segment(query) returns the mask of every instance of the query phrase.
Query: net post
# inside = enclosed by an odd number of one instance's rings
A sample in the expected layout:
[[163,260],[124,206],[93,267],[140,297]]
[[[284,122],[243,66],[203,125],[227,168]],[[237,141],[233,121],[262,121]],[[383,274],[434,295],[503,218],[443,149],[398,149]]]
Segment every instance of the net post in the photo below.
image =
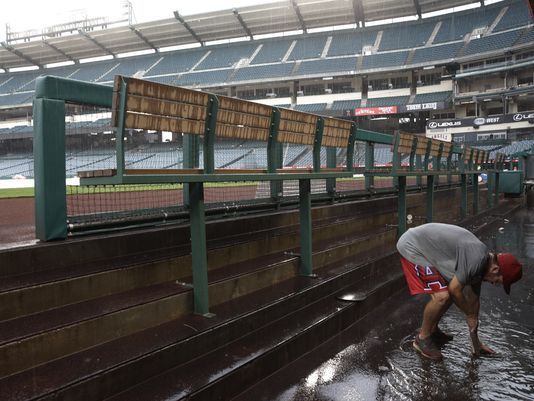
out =
[[[374,143],[366,140],[365,145],[365,169],[368,171],[374,169]],[[365,175],[365,189],[368,191],[372,191],[374,187],[374,177]]]
[[36,236],[39,240],[46,241],[67,238],[67,230],[66,183],[65,144],[65,102],[61,100],[55,100],[43,98],[36,98],[33,103],[34,125],[34,138],[33,143],[35,179],[35,216]]
[[125,167],[124,140],[124,134],[126,114],[127,99],[127,95],[128,85],[127,78],[121,76],[116,78],[120,80],[120,96],[117,120],[116,143],[116,156],[117,164],[116,168],[117,172],[117,177],[122,178],[124,174]]
[[398,179],[398,238],[406,231],[407,227],[407,203],[406,176],[399,176]]
[[426,206],[426,222],[429,223],[433,221],[433,215],[434,193],[434,180],[435,176],[433,175],[428,175],[427,178],[427,183]]
[[[267,148],[267,169],[268,173],[276,173],[276,171],[281,165],[279,154],[280,153],[281,145],[278,141],[278,135],[280,120],[280,110],[274,106],[272,109],[270,130]],[[282,191],[282,181],[270,181],[270,193],[271,199],[278,200]]]
[[354,158],[355,146],[357,130],[357,126],[353,121],[351,124],[351,128],[348,140],[347,149],[347,154],[346,167],[347,171],[354,171]]
[[215,170],[214,152],[214,148],[216,124],[218,109],[218,98],[214,95],[209,95],[207,110],[207,114],[205,127],[204,140],[203,154],[204,160],[204,170],[205,174],[213,174]]
[[316,130],[315,135],[313,147],[313,172],[319,172],[321,168],[321,160],[320,153],[321,149],[323,132],[324,128],[324,119],[320,117],[317,120]]
[[[333,147],[327,147],[326,152],[327,150],[327,155],[326,153],[327,159],[327,168],[336,168],[337,162],[337,148]],[[326,187],[327,193],[331,196],[335,195],[336,189],[336,179],[334,178],[330,178],[326,180]]]
[[[183,139],[183,167],[187,169],[199,168],[199,139],[198,135],[192,134],[184,134]],[[185,182],[183,185],[183,202],[185,206],[189,206],[189,196],[190,190],[189,188],[190,184]]]
[[208,288],[207,255],[204,200],[204,190],[202,182],[189,183],[190,230],[191,236],[192,268],[194,308],[194,313],[202,315],[209,316],[209,293]]
[[310,179],[299,179],[300,223],[300,262],[299,271],[301,275],[308,276],[313,276],[312,255],[312,228],[311,205],[311,183]]

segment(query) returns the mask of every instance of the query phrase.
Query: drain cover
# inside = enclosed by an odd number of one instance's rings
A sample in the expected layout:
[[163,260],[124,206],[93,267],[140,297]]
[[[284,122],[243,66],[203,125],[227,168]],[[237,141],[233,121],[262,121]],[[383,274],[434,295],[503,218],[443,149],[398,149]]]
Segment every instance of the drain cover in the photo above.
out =
[[352,293],[347,293],[337,297],[337,299],[341,301],[352,302],[359,302],[363,301],[367,298],[367,294],[363,292],[350,292]]

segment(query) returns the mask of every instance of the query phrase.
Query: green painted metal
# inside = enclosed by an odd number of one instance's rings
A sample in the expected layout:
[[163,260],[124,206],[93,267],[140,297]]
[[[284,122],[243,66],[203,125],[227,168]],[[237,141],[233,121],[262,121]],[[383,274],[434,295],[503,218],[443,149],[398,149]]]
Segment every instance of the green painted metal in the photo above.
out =
[[[326,168],[336,168],[337,164],[337,148],[331,147],[326,148]],[[335,194],[336,190],[336,178],[331,178],[326,180],[326,190],[329,195]]]
[[65,102],[90,105],[109,108],[112,107],[112,102],[113,88],[108,86],[52,76],[45,76],[36,78],[35,98],[44,98],[61,100]]
[[218,98],[214,95],[210,94],[208,102],[206,122],[205,126],[203,150],[204,162],[204,170],[206,174],[211,174],[215,171],[214,152],[215,134],[216,128],[216,124],[218,109]]
[[[435,171],[441,171],[441,162],[443,150],[443,144],[440,140],[438,151],[438,155],[435,158],[433,165]],[[439,176],[438,174],[435,178],[435,185],[439,185]]]
[[499,200],[500,186],[500,175],[499,171],[495,171],[495,190],[493,194],[494,196],[494,205],[498,205]]
[[452,151],[447,155],[446,164],[446,169],[448,173],[447,176],[447,181],[449,185],[452,184],[452,172],[453,168],[452,163],[453,152]]
[[313,147],[313,172],[319,172],[321,168],[321,157],[320,153],[322,144],[322,139],[324,127],[324,118],[319,117],[317,121],[315,137]]
[[474,173],[476,174],[472,174],[473,198],[473,215],[477,215],[479,211],[479,188],[478,179],[479,173]]
[[500,176],[499,181],[499,192],[507,194],[515,195],[519,195],[523,193],[523,189],[524,173],[520,170],[515,171],[504,171],[499,173]]
[[412,141],[412,145],[410,154],[409,159],[409,170],[412,171],[416,168],[415,163],[416,150],[417,148],[418,138],[415,136],[414,136]]
[[[353,177],[354,173],[350,172],[330,172],[310,173],[281,173],[271,174],[267,173],[251,174],[158,174],[126,175],[122,177],[121,184],[163,184],[168,183],[215,182],[233,182],[287,180],[312,179],[345,178]],[[97,177],[93,178],[80,178],[80,185],[102,185],[117,184],[116,180],[112,177]]]
[[426,222],[429,223],[433,221],[433,216],[434,194],[434,178],[436,178],[440,176],[429,175],[427,178],[426,202]]
[[354,171],[354,157],[355,145],[357,133],[357,126],[354,122],[352,123],[347,148],[347,158],[346,165],[347,171]]
[[[374,142],[365,142],[365,169],[368,171],[373,169],[375,161],[374,160]],[[368,191],[374,191],[374,176],[365,174],[365,189]]]
[[67,238],[67,225],[65,157],[65,102],[60,100],[37,98],[33,104],[34,132],[33,144],[35,180],[35,216],[36,236],[39,240],[46,241]]
[[460,213],[461,219],[465,219],[467,216],[467,176],[466,174],[462,174],[460,175],[461,185],[461,196],[460,209]]
[[384,144],[393,145],[393,136],[389,134],[381,133],[357,128],[356,140]]
[[[183,134],[183,167],[187,169],[199,168],[200,139],[199,135],[189,134]],[[183,202],[185,206],[189,206],[189,184],[184,184],[183,191]]]
[[[282,167],[281,165],[282,161],[281,157],[282,150],[282,146],[278,141],[278,135],[280,120],[280,110],[274,106],[272,110],[270,132],[267,147],[267,171],[270,173],[276,173],[277,169]],[[276,201],[281,198],[283,191],[282,181],[270,181],[270,198]]]
[[201,315],[205,315],[209,314],[209,300],[207,266],[207,252],[205,222],[204,197],[203,182],[190,183],[189,199],[190,211],[190,223],[191,241],[192,263],[193,289],[194,307],[194,312]]
[[124,175],[125,165],[124,132],[124,128],[126,116],[127,98],[127,92],[128,84],[127,80],[123,77],[121,78],[120,93],[120,97],[118,113],[117,118],[116,141],[116,173],[118,177],[122,177]]
[[[423,170],[423,165],[422,156],[420,155],[416,155],[415,160],[415,162],[416,170],[420,171]],[[417,176],[416,179],[416,187],[417,185],[420,189],[422,186],[422,178],[421,176]]]
[[430,139],[427,144],[427,148],[426,149],[424,158],[423,163],[423,167],[424,171],[428,171],[429,169],[431,153],[431,149],[432,143]]
[[399,176],[398,179],[398,235],[399,237],[406,231],[407,227],[407,183],[406,176]]
[[312,228],[311,205],[311,183],[310,179],[300,179],[299,182],[300,233],[300,259],[299,274],[306,276],[313,276],[312,255]]

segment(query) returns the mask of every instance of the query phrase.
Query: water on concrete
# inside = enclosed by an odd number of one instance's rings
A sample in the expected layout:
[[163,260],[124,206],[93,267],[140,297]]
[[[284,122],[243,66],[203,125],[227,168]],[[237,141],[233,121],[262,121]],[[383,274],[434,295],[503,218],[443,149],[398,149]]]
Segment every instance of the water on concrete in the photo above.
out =
[[454,340],[441,348],[445,359],[441,362],[434,362],[421,358],[412,348],[411,341],[419,325],[425,298],[410,298],[405,292],[390,299],[358,326],[344,333],[258,385],[250,391],[236,398],[241,401],[246,399],[288,401],[361,401],[380,400],[389,401],[408,400],[412,401],[435,400],[459,401],[482,400],[534,400],[534,244],[534,211],[521,210],[508,219],[501,219],[498,225],[490,229],[481,238],[492,250],[512,252],[524,263],[524,278],[513,286],[511,295],[507,296],[502,288],[484,284],[482,291],[479,336],[484,343],[498,352],[498,356],[475,358],[471,356],[466,324],[460,311],[454,305],[442,319],[442,327],[455,335]]

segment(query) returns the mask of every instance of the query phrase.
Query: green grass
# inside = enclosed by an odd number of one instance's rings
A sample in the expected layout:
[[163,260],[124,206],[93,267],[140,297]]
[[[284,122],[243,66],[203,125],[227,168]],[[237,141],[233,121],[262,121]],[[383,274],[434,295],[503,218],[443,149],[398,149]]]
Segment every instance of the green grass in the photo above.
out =
[[34,195],[34,188],[14,188],[10,189],[0,189],[0,198],[8,198],[29,197],[33,197]]

